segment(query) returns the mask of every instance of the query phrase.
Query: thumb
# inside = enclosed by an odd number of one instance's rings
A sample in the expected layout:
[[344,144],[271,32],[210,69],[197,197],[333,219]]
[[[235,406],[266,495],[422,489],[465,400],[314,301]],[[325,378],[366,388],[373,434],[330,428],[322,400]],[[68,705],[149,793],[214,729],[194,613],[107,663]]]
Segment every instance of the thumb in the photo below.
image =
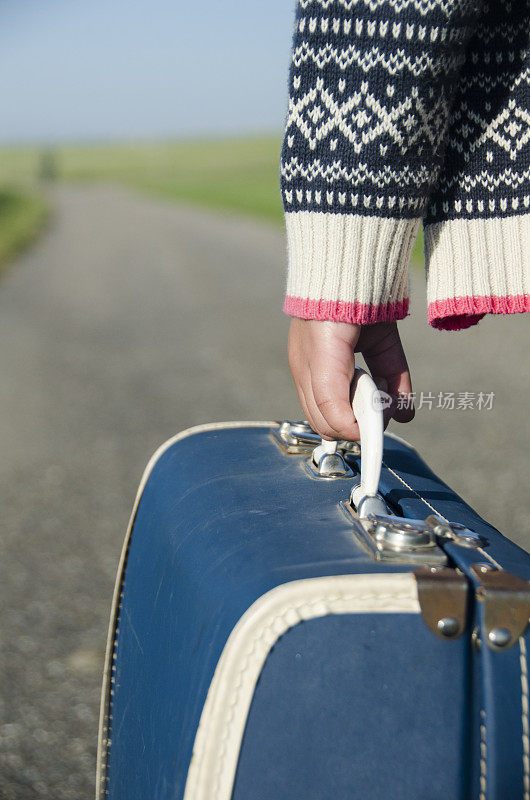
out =
[[371,327],[369,345],[363,348],[363,355],[367,365],[377,385],[392,397],[393,401],[386,410],[385,419],[387,423],[392,416],[398,422],[408,422],[413,419],[415,413],[412,398],[412,387],[411,378],[406,358],[396,325],[392,324]]
[[397,422],[404,423],[411,421],[415,415],[411,379],[408,368],[394,376],[394,381],[388,381],[388,393],[392,395],[395,401],[392,416]]

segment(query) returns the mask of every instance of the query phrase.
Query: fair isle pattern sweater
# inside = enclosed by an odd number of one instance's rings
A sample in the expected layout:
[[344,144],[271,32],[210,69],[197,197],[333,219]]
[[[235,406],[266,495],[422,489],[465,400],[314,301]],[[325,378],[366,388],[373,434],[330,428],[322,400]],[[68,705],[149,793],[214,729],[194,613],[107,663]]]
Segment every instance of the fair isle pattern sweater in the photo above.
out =
[[281,182],[287,232],[289,263],[285,311],[292,316],[361,323],[401,319],[408,314],[408,264],[420,222],[424,225],[429,321],[434,327],[457,330],[477,323],[485,314],[530,311],[530,0],[297,0],[290,80],[288,113],[281,157]]

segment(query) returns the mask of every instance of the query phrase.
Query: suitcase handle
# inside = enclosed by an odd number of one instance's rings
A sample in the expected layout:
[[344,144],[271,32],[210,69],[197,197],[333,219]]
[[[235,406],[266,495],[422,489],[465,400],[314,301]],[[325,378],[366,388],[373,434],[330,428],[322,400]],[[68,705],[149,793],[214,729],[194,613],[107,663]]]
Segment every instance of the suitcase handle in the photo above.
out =
[[[356,367],[352,387],[352,406],[360,431],[361,455],[361,480],[352,490],[351,499],[361,517],[371,513],[387,513],[386,504],[377,496],[382,463],[383,449],[383,435],[384,427],[382,406],[378,389],[368,372]],[[323,455],[336,453],[338,442],[322,440],[321,444],[314,450],[313,459],[317,464]]]

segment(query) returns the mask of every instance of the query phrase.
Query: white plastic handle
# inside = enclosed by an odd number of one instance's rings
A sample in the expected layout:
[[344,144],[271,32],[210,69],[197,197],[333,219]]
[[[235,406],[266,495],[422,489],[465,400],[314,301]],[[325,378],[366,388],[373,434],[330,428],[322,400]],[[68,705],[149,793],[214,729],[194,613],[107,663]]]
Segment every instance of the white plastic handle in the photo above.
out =
[[[382,407],[378,389],[370,375],[360,368],[356,368],[353,384],[353,395],[352,406],[360,430],[361,450],[361,483],[353,490],[359,499],[377,497],[383,454],[383,434],[384,428]],[[359,503],[355,503],[358,508]]]
[[[361,481],[352,490],[352,501],[361,516],[365,516],[369,513],[387,513],[386,505],[377,497],[382,463],[383,447],[383,433],[384,429],[382,405],[380,401],[379,391],[369,374],[360,368],[356,368],[352,388],[352,407],[360,430],[361,450]],[[315,450],[313,454],[314,461],[318,464],[323,454],[334,454],[337,449],[337,441],[322,440],[321,444]]]

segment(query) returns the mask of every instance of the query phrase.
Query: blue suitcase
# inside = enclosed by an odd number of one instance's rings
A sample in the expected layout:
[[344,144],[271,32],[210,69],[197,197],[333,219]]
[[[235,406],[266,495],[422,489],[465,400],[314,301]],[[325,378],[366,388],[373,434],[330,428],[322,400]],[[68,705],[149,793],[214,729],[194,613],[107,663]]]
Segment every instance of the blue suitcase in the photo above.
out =
[[413,448],[398,437],[386,434],[376,507],[362,516],[350,493],[358,488],[361,459],[358,445],[341,442],[336,453],[311,456],[318,439],[305,423],[243,423],[210,424],[184,431],[162,446],[151,459],[140,485],[122,555],[111,616],[100,718],[97,797],[113,800],[524,800],[530,797],[527,625],[530,611],[530,556],[484,521],[428,468]]

